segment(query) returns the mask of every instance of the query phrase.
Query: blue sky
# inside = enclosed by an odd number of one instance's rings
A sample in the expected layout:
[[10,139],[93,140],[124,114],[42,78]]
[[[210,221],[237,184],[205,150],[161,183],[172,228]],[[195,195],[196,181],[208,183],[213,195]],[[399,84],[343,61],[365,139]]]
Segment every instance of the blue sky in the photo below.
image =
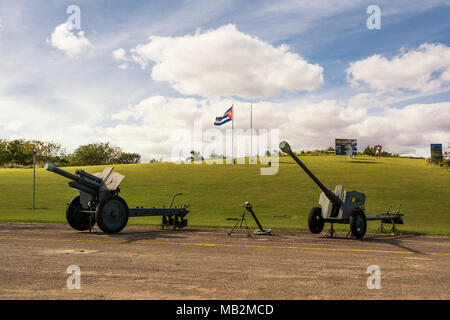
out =
[[[128,151],[138,151],[147,159],[154,157],[167,157],[173,147],[172,132],[179,127],[192,129],[192,120],[200,118],[204,128],[226,109],[228,103],[234,103],[242,118],[235,121],[243,126],[249,103],[254,103],[255,120],[260,128],[280,129],[281,138],[289,138],[296,149],[324,148],[334,144],[335,136],[357,138],[360,146],[382,143],[389,151],[409,155],[428,155],[430,143],[450,144],[450,85],[444,73],[450,69],[448,58],[450,42],[450,1],[194,1],[0,1],[0,112],[0,138],[36,138],[56,141],[67,147],[69,152],[81,144],[103,141],[110,141]],[[80,7],[81,29],[58,35],[57,27],[65,23],[69,15],[65,11],[70,4]],[[365,24],[369,16],[365,10],[371,5],[378,5],[381,11],[381,30],[369,30]],[[207,66],[197,59],[189,60],[186,55],[206,54],[209,47],[220,46],[224,48]],[[271,82],[266,79],[272,62],[281,68],[275,78],[280,88],[271,92]],[[242,61],[236,54],[228,67],[227,53],[242,52]],[[121,47],[125,53],[123,59],[114,58],[113,52]],[[288,66],[291,62],[302,71],[293,76]],[[154,75],[159,67],[166,71],[178,68],[172,73]],[[234,87],[225,81],[226,76],[242,85]],[[82,50],[71,55],[63,45]],[[203,76],[217,80],[217,84],[199,80]],[[323,125],[308,125],[323,117]],[[440,82],[424,88],[434,77]],[[174,117],[173,126],[166,124],[168,116]],[[391,90],[379,83],[385,78]],[[138,46],[145,46],[147,51],[138,53]],[[426,67],[417,68],[424,61],[430,61]],[[288,45],[283,54],[276,49]],[[437,120],[417,121],[430,116]],[[89,45],[82,46],[80,38],[84,38]],[[352,85],[348,71],[356,81]],[[381,127],[392,126],[386,133]],[[170,51],[175,46],[180,46],[177,52]],[[236,39],[236,44],[231,43],[226,39]]]

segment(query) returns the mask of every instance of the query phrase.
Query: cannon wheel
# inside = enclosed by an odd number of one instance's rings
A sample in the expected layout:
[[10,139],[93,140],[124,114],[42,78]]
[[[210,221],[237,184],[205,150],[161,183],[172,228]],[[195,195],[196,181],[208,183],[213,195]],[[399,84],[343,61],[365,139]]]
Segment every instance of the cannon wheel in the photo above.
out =
[[367,224],[366,217],[364,211],[360,209],[356,209],[350,217],[349,220],[350,229],[352,234],[356,239],[360,239],[361,238],[365,235],[366,231]]
[[95,215],[96,220],[99,227],[104,233],[112,234],[120,232],[126,225],[128,221],[129,214],[127,205],[125,201],[121,197],[117,196],[108,196],[102,201],[98,204]]
[[83,231],[90,229],[95,223],[95,219],[92,215],[80,212],[82,210],[82,206],[80,202],[80,196],[76,196],[70,201],[66,210],[66,219],[68,223],[72,228],[76,230]]
[[308,226],[311,233],[316,234],[321,233],[324,227],[324,221],[322,215],[322,211],[320,207],[313,207],[310,211],[308,217]]

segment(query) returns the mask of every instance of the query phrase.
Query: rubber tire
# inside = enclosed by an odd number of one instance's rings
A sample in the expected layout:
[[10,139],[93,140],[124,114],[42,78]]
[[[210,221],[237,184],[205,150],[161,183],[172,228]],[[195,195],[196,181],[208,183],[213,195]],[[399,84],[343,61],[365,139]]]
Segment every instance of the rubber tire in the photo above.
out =
[[[367,223],[365,214],[363,210],[359,209],[358,209],[354,211],[354,213],[350,216],[349,221],[350,229],[352,234],[356,239],[360,239],[363,238],[366,232],[367,227]],[[360,221],[362,222],[358,224],[359,220]]]
[[320,207],[313,207],[310,211],[308,215],[308,225],[310,232],[314,234],[318,234],[321,233],[324,227],[324,221],[322,215],[322,211]]
[[80,196],[75,196],[69,203],[66,209],[66,219],[69,225],[74,229],[80,231],[84,231],[90,229],[95,223],[95,218],[89,219],[89,214],[79,212],[82,208],[80,201]]
[[[112,195],[114,196],[109,196],[99,203],[96,209],[95,218],[97,222],[98,227],[104,232],[110,234],[114,234],[120,232],[126,225],[128,221],[129,213],[127,204],[124,199],[118,196]],[[108,221],[104,219],[103,213],[105,205],[111,201],[118,201],[122,206],[124,214],[121,221],[115,226],[108,225]]]

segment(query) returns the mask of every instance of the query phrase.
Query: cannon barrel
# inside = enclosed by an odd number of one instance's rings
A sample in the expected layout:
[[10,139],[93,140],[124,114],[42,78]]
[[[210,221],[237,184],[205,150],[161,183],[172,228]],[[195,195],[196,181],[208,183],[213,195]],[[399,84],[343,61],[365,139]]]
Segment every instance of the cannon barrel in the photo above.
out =
[[69,181],[69,186],[80,191],[85,192],[95,197],[98,193],[97,189],[91,188],[91,187],[81,183],[74,181]]
[[102,183],[102,179],[83,170],[79,169],[78,168],[75,172],[77,175],[83,178],[87,178],[92,180],[100,184]]
[[322,183],[306,166],[292,151],[288,143],[289,142],[284,141],[280,142],[279,148],[285,153],[290,155],[297,163],[311,178],[319,187],[324,193],[327,198],[334,204],[341,204],[341,200]]
[[[76,170],[77,175],[75,175],[59,168],[51,164],[48,163],[44,165],[44,169],[60,175],[73,181],[74,182],[68,182],[70,186],[81,191],[87,192],[93,195],[96,194],[101,185],[102,180],[101,179],[86,172],[81,170]],[[83,173],[79,172],[82,171]]]
[[59,168],[51,164],[47,163],[44,165],[44,169],[52,172],[62,176],[71,180],[73,180],[79,182],[80,179],[81,181],[81,177],[78,176],[70,173]]

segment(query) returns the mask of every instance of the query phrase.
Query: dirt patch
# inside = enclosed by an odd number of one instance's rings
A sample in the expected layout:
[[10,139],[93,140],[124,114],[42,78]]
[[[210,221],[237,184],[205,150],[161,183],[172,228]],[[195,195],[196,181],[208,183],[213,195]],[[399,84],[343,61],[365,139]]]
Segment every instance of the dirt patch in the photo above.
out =
[[[0,299],[7,299],[450,299],[450,242],[448,237],[418,236],[394,236],[369,234],[361,241],[346,238],[343,233],[340,238],[333,239],[304,232],[272,230],[273,236],[253,235],[249,238],[245,232],[235,232],[230,237],[225,229],[188,229],[174,232],[153,227],[127,227],[118,235],[109,235],[99,232],[91,233],[75,231],[66,225],[44,224],[0,223]],[[72,274],[67,274],[67,268],[72,265],[80,266],[81,289],[68,289],[67,280]],[[380,274],[380,289],[368,289],[367,284],[369,276],[368,266],[379,266]]]

